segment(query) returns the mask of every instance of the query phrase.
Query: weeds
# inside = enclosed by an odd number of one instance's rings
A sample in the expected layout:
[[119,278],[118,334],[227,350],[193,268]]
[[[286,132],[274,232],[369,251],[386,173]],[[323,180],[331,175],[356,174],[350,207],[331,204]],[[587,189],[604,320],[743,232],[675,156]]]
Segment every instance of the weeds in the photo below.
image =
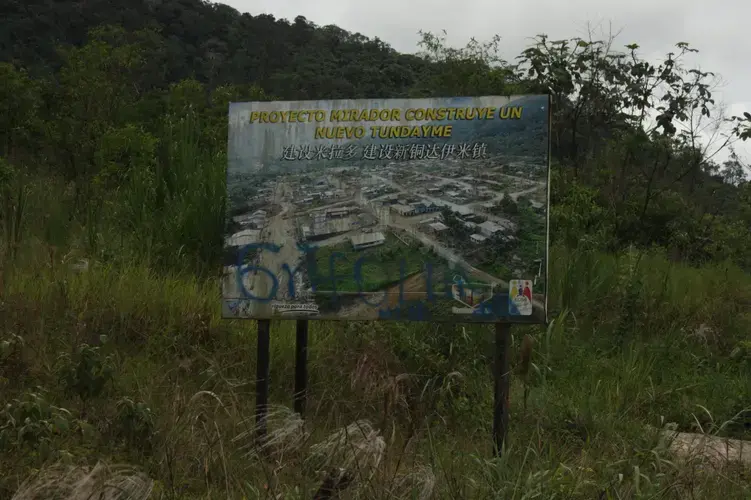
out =
[[[0,436],[0,498],[42,498],[42,483],[69,499],[106,474],[96,462],[137,464],[144,472],[108,473],[111,478],[135,477],[133,498],[150,488],[153,499],[308,498],[339,493],[341,498],[514,498],[667,498],[749,498],[748,472],[741,467],[706,468],[684,459],[677,441],[644,426],[675,422],[675,432],[704,431],[722,441],[730,454],[738,439],[748,439],[749,351],[751,277],[722,263],[695,268],[669,262],[659,251],[610,255],[555,246],[550,265],[552,322],[546,327],[514,327],[513,348],[519,355],[511,380],[509,441],[503,457],[491,460],[491,328],[481,325],[367,324],[315,322],[311,326],[309,402],[305,421],[286,407],[292,397],[295,332],[291,323],[273,322],[271,397],[266,438],[256,440],[254,389],[254,331],[248,322],[219,320],[218,282],[208,274],[198,277],[164,261],[185,243],[184,263],[204,251],[205,240],[187,244],[178,231],[198,235],[216,214],[207,214],[204,222],[177,219],[180,208],[195,202],[191,186],[219,173],[201,170],[215,161],[208,157],[191,158],[190,142],[170,152],[172,169],[189,164],[194,174],[174,180],[169,172],[142,171],[143,196],[163,196],[164,211],[152,219],[155,229],[176,222],[165,234],[143,233],[138,252],[131,238],[100,238],[96,255],[86,251],[86,231],[57,232],[59,221],[28,207],[26,228],[42,228],[21,238],[12,274],[4,272],[0,305]],[[99,234],[117,233],[110,205],[104,205]],[[43,478],[36,473],[61,460],[80,468],[58,467]],[[30,185],[31,200],[51,188]],[[40,242],[56,234],[56,244]]]
[[22,173],[0,158],[0,227],[2,227],[3,239],[2,253],[5,258],[5,267],[15,261],[23,236],[24,227],[27,222],[27,208],[29,193],[28,181]]
[[99,463],[91,469],[84,467],[58,466],[47,468],[21,486],[11,500],[80,500],[96,498],[100,500],[144,500],[148,499],[153,489],[153,481],[132,467],[126,466],[108,466],[103,463]]

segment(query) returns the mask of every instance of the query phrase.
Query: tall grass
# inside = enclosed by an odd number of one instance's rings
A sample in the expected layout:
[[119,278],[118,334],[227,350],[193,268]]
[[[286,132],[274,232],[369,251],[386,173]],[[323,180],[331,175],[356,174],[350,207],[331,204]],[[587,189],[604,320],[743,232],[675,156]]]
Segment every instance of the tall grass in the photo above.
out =
[[[0,498],[9,498],[35,470],[59,462],[89,466],[83,469],[55,468],[51,475],[76,470],[79,480],[99,460],[138,465],[140,484],[153,487],[150,498],[312,498],[334,483],[350,498],[750,498],[746,472],[726,465],[718,474],[682,461],[658,430],[671,421],[677,430],[749,438],[751,392],[747,347],[751,325],[751,277],[728,263],[696,268],[672,262],[659,250],[605,254],[592,249],[554,245],[550,270],[551,325],[513,328],[513,350],[517,351],[525,334],[536,339],[526,380],[511,379],[511,429],[507,450],[499,460],[491,457],[492,329],[482,325],[314,322],[311,326],[309,415],[304,423],[286,408],[293,395],[294,329],[290,322],[273,322],[271,383],[276,419],[267,443],[254,443],[254,328],[251,322],[220,320],[217,276],[223,224],[224,158],[201,145],[199,123],[188,113],[165,120],[165,133],[157,148],[161,156],[128,172],[126,185],[100,204],[96,223],[68,217],[71,188],[52,178],[25,183],[22,231],[3,232],[3,249],[16,240],[16,255],[0,289],[0,398]],[[104,391],[86,400],[68,389],[95,379]],[[63,490],[71,481],[58,479],[58,494]],[[80,374],[74,385],[61,375]]]
[[[225,206],[226,176],[226,154],[205,148],[200,142],[200,128],[196,114],[189,112],[182,116],[168,116],[165,123],[165,139],[166,157],[159,170],[157,182],[161,182],[165,195],[163,204],[160,200],[159,206],[166,209],[161,221],[161,229],[167,250],[161,258],[166,264],[172,259],[179,261],[184,260],[202,272],[217,266],[222,250]],[[179,250],[177,255],[169,255],[175,247]]]
[[23,236],[24,226],[26,222],[26,216],[28,197],[28,191],[27,180],[25,175],[0,158],[0,226],[2,230],[2,254],[9,263],[15,260]]
[[[252,323],[220,321],[215,280],[154,272],[146,263],[125,266],[94,262],[87,273],[73,273],[60,263],[54,268],[41,264],[20,266],[6,285],[3,314],[10,331],[23,339],[23,348],[0,363],[8,401],[17,399],[37,385],[48,389],[44,400],[78,414],[78,402],[57,389],[55,358],[81,342],[95,343],[102,332],[112,340],[116,357],[115,374],[105,394],[92,404],[83,422],[70,422],[70,428],[90,429],[78,438],[73,430],[51,437],[50,447],[81,462],[93,457],[139,464],[156,483],[153,498],[243,498],[266,492],[310,499],[325,481],[327,472],[356,459],[347,454],[337,465],[316,458],[355,421],[369,421],[385,444],[382,461],[369,463],[374,473],[356,475],[344,491],[356,498],[412,498],[425,489],[437,498],[598,498],[684,498],[689,490],[698,498],[742,498],[750,492],[740,473],[727,469],[719,476],[683,465],[646,425],[658,428],[672,420],[683,431],[708,431],[712,421],[728,422],[718,433],[747,438],[742,411],[751,399],[751,384],[743,361],[730,361],[729,351],[747,336],[743,304],[751,295],[751,278],[720,266],[695,269],[668,262],[659,252],[638,256],[586,254],[556,246],[553,252],[551,288],[557,313],[549,328],[515,328],[515,349],[525,331],[537,339],[528,383],[531,387],[528,407],[524,409],[521,380],[513,380],[510,443],[502,460],[490,460],[490,328],[478,326],[312,323],[310,414],[302,440],[288,447],[281,442],[298,431],[277,433],[282,459],[268,462],[265,454],[247,453],[253,422],[254,345]],[[294,329],[283,321],[273,323],[272,400],[283,405],[291,401]],[[7,492],[39,461],[28,446],[6,449],[0,465],[11,472],[0,484]],[[632,282],[641,286],[621,349],[614,349],[613,336],[621,322],[619,305]],[[145,428],[147,439],[130,441],[119,437]],[[577,265],[593,269],[589,281],[581,280]],[[127,419],[120,414],[125,406],[132,409]],[[575,298],[562,303],[563,290]]]
[[163,118],[157,157],[153,162],[138,165],[127,173],[127,184],[118,191],[118,199],[109,215],[111,243],[119,243],[117,251],[111,250],[109,255],[134,260],[145,260],[155,268],[172,271],[185,271],[200,275],[217,272],[223,241],[226,164],[225,152],[209,149],[201,140],[204,125],[193,110],[188,108],[179,113],[169,114]]

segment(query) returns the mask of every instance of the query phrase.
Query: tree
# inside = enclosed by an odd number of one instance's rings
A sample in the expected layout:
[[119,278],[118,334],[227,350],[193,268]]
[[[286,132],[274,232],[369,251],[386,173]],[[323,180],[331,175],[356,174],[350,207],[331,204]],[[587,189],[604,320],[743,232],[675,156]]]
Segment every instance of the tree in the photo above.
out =
[[116,46],[104,40],[122,34],[122,30],[115,28],[103,28],[92,32],[92,41],[80,48],[62,50],[64,65],[59,74],[60,88],[53,96],[55,108],[51,131],[56,148],[60,153],[62,173],[67,180],[74,182],[76,190],[76,206],[81,208],[92,195],[92,182],[102,167],[97,152],[112,128],[121,126],[138,117],[132,115],[139,90],[133,86],[134,76],[144,63],[143,54],[137,45],[128,43]]
[[417,83],[411,95],[418,96],[441,97],[453,95],[462,96],[485,95],[509,95],[523,93],[525,88],[509,63],[500,57],[499,52],[500,36],[494,36],[490,41],[482,43],[473,38],[463,48],[457,49],[446,46],[446,31],[439,35],[420,31],[421,39],[417,44],[423,49],[419,56],[430,63],[428,76]]
[[0,158],[6,158],[12,161],[19,160],[25,157],[35,149],[34,144],[40,137],[41,131],[41,125],[39,113],[42,97],[40,85],[30,77],[25,70],[8,63],[0,63]]

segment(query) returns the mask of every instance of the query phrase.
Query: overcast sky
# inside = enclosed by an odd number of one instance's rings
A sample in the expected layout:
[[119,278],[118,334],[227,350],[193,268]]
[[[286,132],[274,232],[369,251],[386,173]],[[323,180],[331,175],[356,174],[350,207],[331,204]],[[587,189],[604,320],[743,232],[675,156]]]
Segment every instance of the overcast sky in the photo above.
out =
[[[751,37],[747,29],[751,16],[751,0],[637,0],[604,2],[592,0],[504,0],[381,0],[368,2],[347,0],[223,0],[240,11],[255,15],[266,13],[292,21],[299,14],[320,26],[334,24],[345,30],[379,38],[401,52],[417,52],[418,30],[437,32],[446,29],[449,44],[461,47],[473,36],[482,42],[497,34],[501,36],[501,49],[503,57],[512,62],[536,34],[544,33],[555,39],[586,36],[588,23],[599,29],[599,33],[621,31],[617,39],[620,46],[635,42],[641,46],[645,57],[656,62],[678,42],[688,42],[700,51],[690,60],[703,70],[719,73],[725,82],[721,90],[715,93],[716,98],[726,103],[731,114],[751,113]],[[751,160],[751,144],[740,144],[736,147],[746,161]]]

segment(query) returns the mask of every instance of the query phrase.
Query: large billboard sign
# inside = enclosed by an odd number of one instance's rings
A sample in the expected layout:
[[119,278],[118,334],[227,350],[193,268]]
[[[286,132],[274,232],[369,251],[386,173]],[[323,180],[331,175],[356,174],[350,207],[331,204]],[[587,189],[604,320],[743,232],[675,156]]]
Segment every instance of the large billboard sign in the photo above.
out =
[[228,193],[222,309],[224,318],[256,318],[444,321],[546,323],[549,179],[549,97],[545,95],[416,99],[383,99],[230,103],[227,186]]

